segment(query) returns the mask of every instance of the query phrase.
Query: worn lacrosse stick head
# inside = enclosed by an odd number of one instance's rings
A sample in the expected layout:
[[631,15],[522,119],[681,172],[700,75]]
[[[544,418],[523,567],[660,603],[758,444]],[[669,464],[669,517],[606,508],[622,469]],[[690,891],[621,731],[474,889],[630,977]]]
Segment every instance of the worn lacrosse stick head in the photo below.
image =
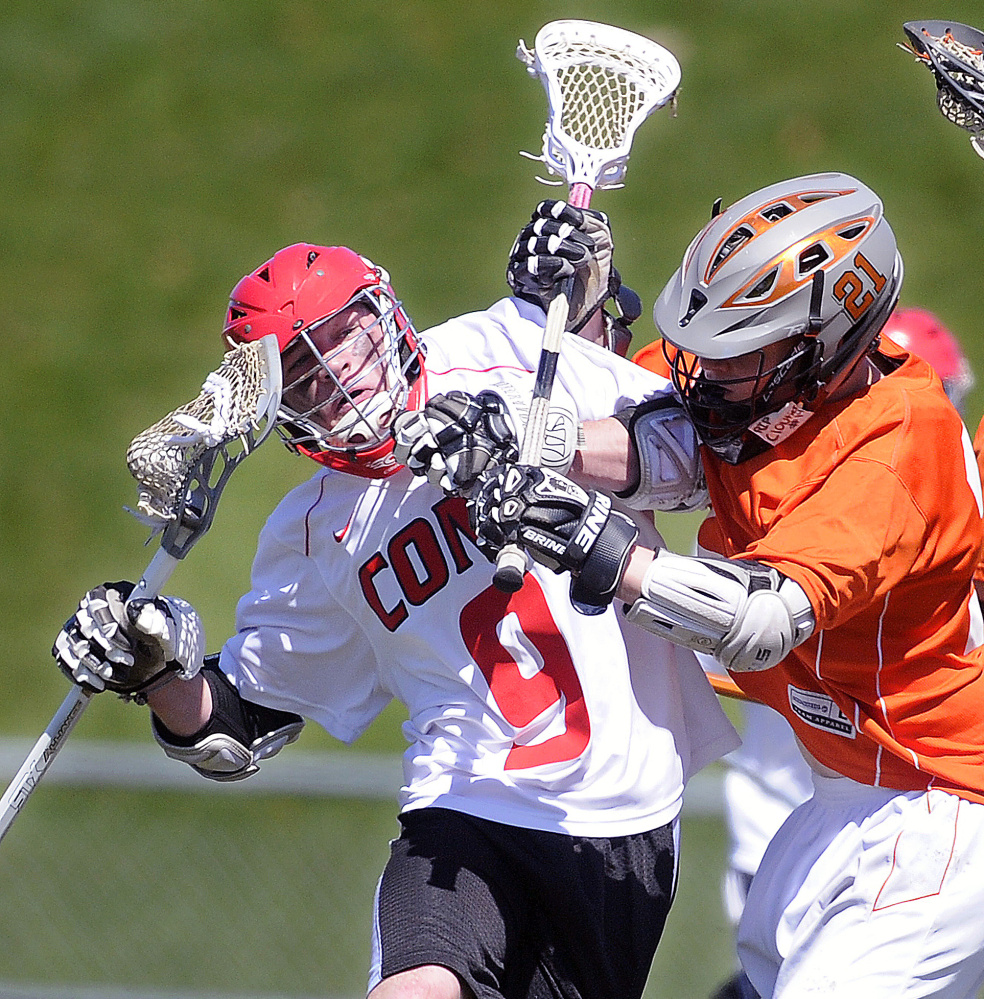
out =
[[984,157],[984,32],[957,22],[934,20],[906,22],[903,27],[909,43],[899,43],[900,47],[914,55],[916,59],[932,71],[937,85],[937,107],[948,120],[969,132],[972,146],[979,156]]
[[177,408],[134,438],[127,449],[127,464],[138,485],[138,501],[131,513],[157,531],[162,531],[161,548],[175,558],[182,558],[211,525],[217,500],[231,473],[275,428],[281,393],[281,363],[277,337],[271,334],[259,340],[238,345],[226,353],[220,368],[209,374],[197,398]]
[[549,22],[536,35],[532,50],[521,39],[516,56],[526,64],[529,74],[542,80],[549,106],[541,156],[523,154],[546,164],[550,173],[576,191],[577,184],[593,189],[609,189],[622,186],[634,133],[641,123],[657,109],[674,102],[681,78],[680,64],[671,52],[651,39],[617,27],[584,20],[564,20]]

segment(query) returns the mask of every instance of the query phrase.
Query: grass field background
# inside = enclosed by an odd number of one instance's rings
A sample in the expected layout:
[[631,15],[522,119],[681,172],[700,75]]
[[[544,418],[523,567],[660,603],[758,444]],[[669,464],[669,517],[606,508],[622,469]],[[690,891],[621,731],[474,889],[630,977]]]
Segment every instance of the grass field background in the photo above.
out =
[[[197,392],[204,374],[218,365],[225,297],[238,278],[283,245],[300,240],[351,245],[385,266],[420,329],[505,294],[503,271],[513,237],[545,190],[518,149],[538,150],[547,102],[513,54],[518,41],[556,17],[592,17],[649,34],[678,54],[684,71],[677,118],[661,113],[639,132],[624,191],[600,193],[594,203],[614,220],[617,266],[646,303],[636,343],[652,338],[651,304],[718,196],[729,202],[774,180],[829,168],[855,173],[882,195],[907,265],[902,302],[930,307],[958,334],[979,376],[966,416],[975,427],[984,403],[984,347],[979,336],[984,163],[935,109],[931,77],[896,48],[904,19],[944,14],[969,23],[982,20],[980,3],[953,2],[943,12],[904,0],[743,1],[500,2],[490,5],[414,0],[284,0],[89,0],[8,1],[0,10],[0,312],[3,333],[0,525],[0,736],[36,736],[67,690],[47,651],[84,589],[106,578],[135,578],[149,559],[144,530],[121,509],[134,498],[123,456],[131,436]],[[231,804],[229,799],[40,790],[0,850],[0,910],[0,981],[129,984],[233,992],[338,993],[362,987],[365,913],[353,915],[373,883],[393,822],[392,811],[351,802]],[[259,527],[285,488],[309,470],[272,443],[231,481],[214,527],[171,583],[201,610],[214,649],[230,631]],[[654,994],[701,996],[730,960],[718,896],[723,832],[713,820],[689,823],[681,897],[659,959],[672,969]],[[146,739],[146,714],[107,697],[95,701],[72,738]],[[207,936],[220,922],[260,928],[245,961],[227,958],[235,933],[208,960]],[[399,752],[399,710],[392,708],[355,748]],[[141,958],[99,933],[122,911],[148,944]],[[209,904],[191,905],[170,874],[187,864],[184,842],[206,858],[190,875]],[[663,523],[671,545],[688,545],[693,519]],[[309,727],[305,747],[346,752]],[[224,897],[226,855],[237,872],[234,897]],[[331,874],[353,871],[340,903]],[[304,963],[285,945],[302,934]],[[99,947],[83,943],[94,924]]]

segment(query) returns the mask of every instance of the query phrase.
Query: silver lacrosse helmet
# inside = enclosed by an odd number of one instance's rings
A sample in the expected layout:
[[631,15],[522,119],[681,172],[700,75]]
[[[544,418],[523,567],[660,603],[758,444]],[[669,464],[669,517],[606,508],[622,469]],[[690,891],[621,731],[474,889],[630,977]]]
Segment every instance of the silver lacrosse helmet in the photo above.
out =
[[[692,242],[679,267],[659,296],[653,311],[675,386],[703,442],[726,462],[736,464],[761,453],[795,432],[844,381],[873,344],[898,299],[904,269],[893,231],[884,217],[881,199],[861,181],[842,173],[822,173],[783,181],[746,196],[721,213],[718,202],[711,220]],[[715,364],[740,357],[741,364]]]

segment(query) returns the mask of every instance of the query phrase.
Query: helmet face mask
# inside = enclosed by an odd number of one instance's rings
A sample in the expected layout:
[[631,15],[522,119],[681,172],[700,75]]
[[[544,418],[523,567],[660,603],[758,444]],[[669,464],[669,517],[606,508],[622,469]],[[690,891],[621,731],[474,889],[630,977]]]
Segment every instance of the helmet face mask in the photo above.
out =
[[393,308],[379,316],[373,298],[361,292],[341,310],[301,331],[282,353],[285,383],[282,408],[287,419],[285,426],[292,444],[304,443],[309,449],[357,449],[382,443],[388,437],[390,421],[406,402],[408,386],[399,358],[399,332],[393,322]]
[[[893,232],[883,217],[881,200],[861,182],[844,174],[818,174],[778,183],[745,197],[710,221],[688,248],[682,264],[661,293],[654,307],[655,326],[675,351],[667,351],[676,387],[704,443],[726,462],[739,463],[773,446],[797,430],[842,383],[871,347],[897,298],[903,274]],[[743,358],[740,374],[718,363]]]
[[233,343],[257,339],[272,332],[278,337],[284,374],[284,389],[278,430],[289,448],[327,466],[365,477],[384,477],[398,471],[389,426],[398,413],[414,403],[420,388],[422,350],[412,324],[392,290],[385,271],[347,248],[297,244],[281,250],[254,272],[245,276],[233,289],[225,326],[226,339]]
[[738,463],[768,449],[769,443],[760,436],[749,433],[750,428],[760,424],[763,433],[776,422],[769,418],[776,413],[784,415],[790,432],[800,424],[791,422],[798,413],[807,413],[796,402],[810,395],[807,386],[817,385],[818,340],[803,336],[732,359],[702,362],[700,358],[682,351],[669,351],[664,340],[664,355],[669,365],[672,379],[703,442],[727,462]]

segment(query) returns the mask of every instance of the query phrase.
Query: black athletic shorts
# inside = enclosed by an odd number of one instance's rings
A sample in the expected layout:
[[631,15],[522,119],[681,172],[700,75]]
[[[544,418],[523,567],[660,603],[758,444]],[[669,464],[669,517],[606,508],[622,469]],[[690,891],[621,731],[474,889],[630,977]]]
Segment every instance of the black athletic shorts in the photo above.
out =
[[402,814],[403,835],[391,844],[391,856],[379,884],[376,918],[376,950],[381,978],[425,964],[442,965],[457,973],[479,999],[630,999],[641,996],[675,890],[675,857],[673,823],[647,833],[611,838],[583,838],[510,826],[439,808],[426,808]]

